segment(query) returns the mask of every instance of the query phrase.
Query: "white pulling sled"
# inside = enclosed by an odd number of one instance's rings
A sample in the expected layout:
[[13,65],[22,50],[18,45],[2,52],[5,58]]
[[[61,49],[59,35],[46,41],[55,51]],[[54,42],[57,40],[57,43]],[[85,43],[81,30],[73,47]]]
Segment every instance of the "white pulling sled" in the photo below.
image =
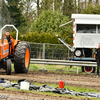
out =
[[[63,39],[62,39],[58,36],[57,36],[59,40],[73,52],[74,52],[74,56],[79,57],[92,57],[92,51],[93,47],[94,49],[98,48],[98,44],[100,43],[100,15],[88,14],[72,14],[71,18],[74,20],[69,22],[73,22],[73,44],[72,48],[68,43],[65,43]],[[90,72],[88,73],[94,72],[95,68],[93,67],[86,67],[86,69],[83,65],[82,69],[85,69],[82,71]],[[61,27],[69,23],[68,21],[67,23],[66,23],[62,25],[59,26]]]

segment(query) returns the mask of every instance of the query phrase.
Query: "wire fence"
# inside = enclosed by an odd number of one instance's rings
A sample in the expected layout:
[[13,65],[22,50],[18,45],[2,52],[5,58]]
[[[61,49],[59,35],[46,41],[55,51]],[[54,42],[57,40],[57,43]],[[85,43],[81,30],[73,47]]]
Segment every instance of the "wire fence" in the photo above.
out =
[[[74,53],[69,50],[65,45],[61,44],[54,44],[40,43],[30,43],[31,49],[31,58],[36,59],[47,59],[62,60],[66,60],[70,58],[70,57],[74,57]],[[30,70],[46,70],[55,71],[59,71],[61,72],[66,71],[75,72],[75,73],[79,71],[79,72],[83,72],[81,70],[81,67],[77,66],[71,67],[73,66],[59,65],[53,65],[39,64],[40,65],[35,64],[31,64],[30,66]]]
[[72,56],[73,56],[73,52],[72,54],[69,49],[65,46],[62,44],[54,44],[40,43],[30,43],[31,49],[31,58],[40,59],[54,59],[61,60],[65,60]]
[[[73,52],[72,54],[69,49],[65,46],[62,44],[54,44],[40,43],[30,43],[31,49],[31,58],[38,59],[49,59],[62,60],[66,60],[70,57],[73,56]],[[55,71],[63,71],[70,70],[68,66],[66,69],[66,66],[60,65],[61,66],[57,65],[53,65],[39,64],[40,65],[35,64],[31,64],[30,66],[30,70],[34,70],[32,69],[37,70],[48,70],[52,71],[50,70]]]

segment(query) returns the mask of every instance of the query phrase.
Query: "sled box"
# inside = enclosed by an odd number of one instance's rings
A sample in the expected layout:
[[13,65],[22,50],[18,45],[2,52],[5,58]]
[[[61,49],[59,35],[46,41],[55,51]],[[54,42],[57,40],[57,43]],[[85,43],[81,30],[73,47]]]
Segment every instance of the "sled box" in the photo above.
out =
[[72,14],[71,18],[75,19],[74,20],[73,25],[73,47],[78,48],[97,48],[99,43],[100,43],[100,15],[88,14]]

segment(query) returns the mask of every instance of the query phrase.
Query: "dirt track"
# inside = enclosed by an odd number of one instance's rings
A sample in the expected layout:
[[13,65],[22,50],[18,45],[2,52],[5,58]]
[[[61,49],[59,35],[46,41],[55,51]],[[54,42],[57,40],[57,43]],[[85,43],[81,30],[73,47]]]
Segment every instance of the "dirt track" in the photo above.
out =
[[[5,100],[92,100],[90,99],[79,99],[71,97],[55,96],[47,95],[43,94],[35,93],[24,92],[11,90],[7,90],[3,89],[3,90],[0,89],[1,92],[0,95],[6,95],[4,96],[8,95],[8,98],[6,99],[2,99]],[[0,98],[0,100],[1,100],[1,99]]]
[[[44,83],[45,85],[45,83],[54,84],[59,84],[59,81],[62,77],[65,81],[65,85],[75,86],[88,88],[92,88],[100,91],[100,78],[97,78],[95,74],[94,75],[92,74],[66,74],[62,73],[46,72],[41,72],[31,71],[27,74],[15,74],[13,71],[12,75],[9,75],[11,76],[5,74],[4,72],[0,72],[0,78],[4,78],[8,80],[12,81],[16,80],[17,81],[20,79],[26,79],[30,82]],[[66,99],[64,97],[60,97],[60,99],[56,97],[43,95],[41,94],[35,94],[35,96],[38,95],[40,96],[35,97],[36,98],[31,100],[49,100],[49,99],[48,98],[48,97],[51,98],[50,100],[62,100]],[[28,93],[30,95],[28,99],[27,100],[29,100],[29,98],[33,97],[34,98],[33,94],[32,96],[32,93]],[[76,100],[72,98],[67,98],[67,100],[70,99],[68,100],[72,99],[70,100]],[[14,99],[17,100],[25,100],[21,98],[19,99]],[[25,95],[26,93],[23,93],[26,98],[27,98],[27,95]],[[10,93],[11,97],[13,96],[11,95],[16,96],[12,94],[12,95]],[[16,94],[20,95],[19,93]]]

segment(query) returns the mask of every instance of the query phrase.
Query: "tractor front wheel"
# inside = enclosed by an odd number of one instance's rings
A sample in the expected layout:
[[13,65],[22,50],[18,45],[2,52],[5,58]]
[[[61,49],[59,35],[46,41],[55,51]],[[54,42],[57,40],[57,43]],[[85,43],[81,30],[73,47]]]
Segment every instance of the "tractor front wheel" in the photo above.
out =
[[10,59],[7,59],[6,62],[6,71],[7,75],[11,75],[12,68],[12,64]]

